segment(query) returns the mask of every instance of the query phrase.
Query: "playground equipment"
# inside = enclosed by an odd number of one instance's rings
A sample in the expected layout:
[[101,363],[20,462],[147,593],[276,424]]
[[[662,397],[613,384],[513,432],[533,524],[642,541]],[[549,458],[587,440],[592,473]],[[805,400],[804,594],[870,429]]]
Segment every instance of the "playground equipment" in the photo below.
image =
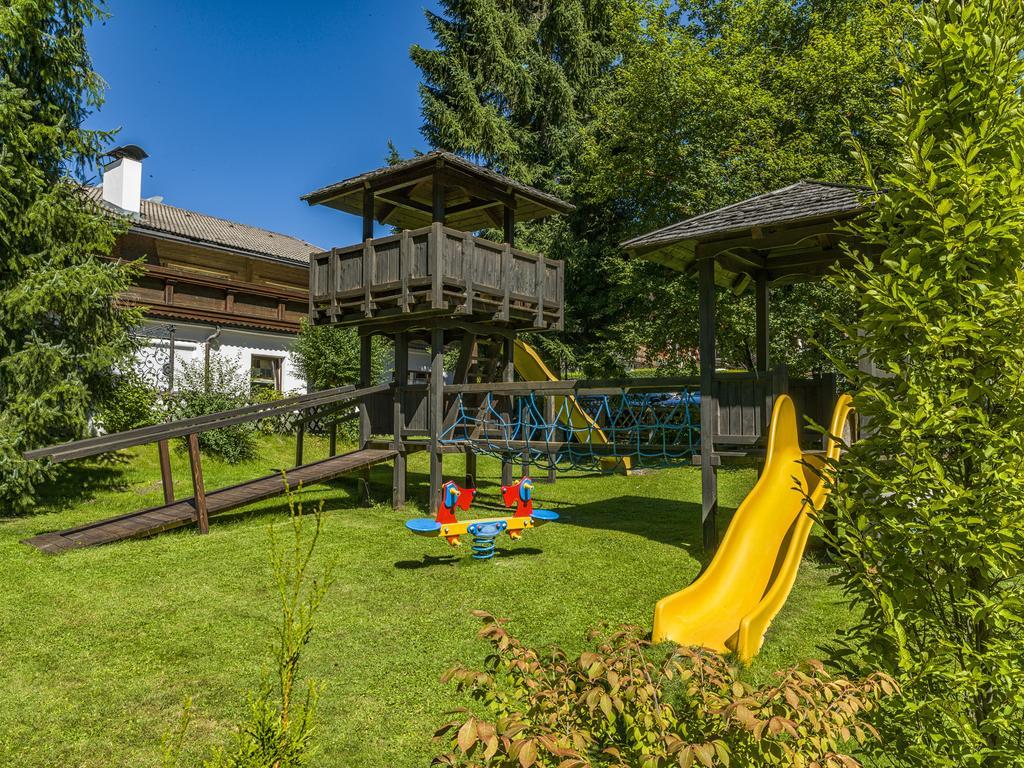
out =
[[[574,397],[561,398],[555,397],[553,403],[555,412],[559,415],[560,423],[568,427],[576,434],[585,436],[586,442],[601,445],[607,445],[609,441],[605,433]],[[518,338],[515,342],[514,361],[516,371],[524,381],[559,381],[558,377],[550,370],[536,351]],[[599,459],[601,470],[622,470],[628,472],[632,464],[632,457],[619,458],[604,456]]]
[[690,586],[660,600],[655,609],[652,640],[707,647],[720,652],[733,651],[746,662],[760,650],[768,627],[783,605],[792,588],[813,522],[812,513],[823,505],[830,490],[828,475],[830,464],[840,458],[840,438],[852,411],[851,398],[844,394],[835,406],[825,453],[801,451],[795,408],[791,397],[781,394],[775,401],[770,428],[767,458],[761,477],[735,513],[717,553],[703,574]]
[[506,533],[514,540],[518,540],[526,529],[533,528],[558,519],[559,515],[553,511],[534,508],[532,499],[534,484],[530,477],[524,477],[510,486],[502,486],[502,498],[506,508],[515,505],[515,513],[509,517],[478,519],[459,522],[455,515],[455,509],[468,510],[475,496],[476,488],[462,488],[452,481],[445,482],[441,490],[441,498],[436,516],[433,520],[422,518],[413,519],[406,522],[406,527],[416,535],[427,537],[444,537],[451,546],[460,546],[460,536],[468,535],[473,537],[472,554],[473,559],[491,559],[495,552],[495,541],[500,534]]
[[611,470],[635,467],[662,467],[692,458],[699,446],[699,422],[695,419],[701,395],[683,388],[676,392],[664,392],[666,379],[645,383],[640,380],[618,388],[575,386],[564,390],[538,389],[534,381],[517,384],[513,399],[503,395],[506,388],[470,397],[470,393],[456,395],[453,418],[441,437],[443,443],[456,446],[470,444],[475,451],[500,457],[514,454],[526,465],[547,469]]

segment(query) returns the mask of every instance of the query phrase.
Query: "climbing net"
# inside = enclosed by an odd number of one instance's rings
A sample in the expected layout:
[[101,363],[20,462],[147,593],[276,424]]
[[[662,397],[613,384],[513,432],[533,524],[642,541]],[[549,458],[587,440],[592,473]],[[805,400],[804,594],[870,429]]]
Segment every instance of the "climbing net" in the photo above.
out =
[[458,395],[452,411],[454,417],[442,432],[441,441],[448,444],[471,443],[476,452],[529,464],[540,469],[599,471],[660,467],[687,460],[699,450],[699,393],[687,391],[672,393],[637,393],[622,391],[616,394],[587,395],[576,396],[536,392],[513,396],[491,393]]

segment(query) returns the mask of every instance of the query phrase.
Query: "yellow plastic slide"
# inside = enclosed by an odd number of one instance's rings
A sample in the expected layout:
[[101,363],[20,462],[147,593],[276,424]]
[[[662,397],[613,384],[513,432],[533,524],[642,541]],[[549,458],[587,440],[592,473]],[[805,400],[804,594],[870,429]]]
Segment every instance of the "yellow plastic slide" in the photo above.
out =
[[[773,409],[765,468],[761,477],[735,513],[719,549],[703,574],[691,585],[660,600],[656,605],[652,638],[654,642],[671,641],[681,645],[702,646],[719,652],[734,651],[744,662],[755,656],[762,646],[768,626],[784,604],[792,588],[813,522],[810,513],[822,507],[830,488],[813,469],[826,467],[821,454],[803,452],[799,445],[796,412],[790,396],[780,394]],[[843,394],[835,408],[829,434],[841,437],[852,408],[851,397]],[[840,442],[830,436],[825,455],[832,460],[839,458]]]
[[[584,411],[575,398],[569,397],[569,409],[563,408],[565,397],[554,397],[555,410],[563,421],[567,418],[572,428],[587,436],[591,442],[605,446],[608,442],[607,437],[594,420]],[[532,347],[517,339],[514,348],[514,366],[516,371],[524,381],[557,381],[558,377],[550,370]],[[601,466],[606,469],[629,469],[631,463],[629,458],[606,457],[601,459]],[[568,416],[560,415],[568,410]]]

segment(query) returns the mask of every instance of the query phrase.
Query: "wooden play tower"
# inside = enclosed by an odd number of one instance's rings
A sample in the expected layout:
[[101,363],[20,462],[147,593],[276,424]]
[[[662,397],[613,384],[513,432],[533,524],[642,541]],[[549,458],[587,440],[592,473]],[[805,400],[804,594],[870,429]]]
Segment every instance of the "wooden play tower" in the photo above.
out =
[[[371,387],[371,346],[374,335],[388,338],[394,347],[393,385],[389,391],[364,399],[360,405],[360,450],[384,446],[396,452],[392,503],[400,507],[406,500],[406,456],[412,451],[427,450],[430,457],[430,486],[434,494],[441,486],[444,454],[465,452],[467,485],[475,485],[476,455],[471,445],[442,444],[441,435],[453,417],[453,399],[445,391],[445,350],[457,350],[458,358],[451,373],[451,385],[514,381],[514,342],[518,332],[560,330],[564,325],[563,263],[515,247],[515,223],[571,212],[572,205],[449,153],[436,151],[327,186],[302,197],[311,205],[323,205],[362,217],[363,242],[312,255],[310,269],[310,321],[317,325],[332,324],[357,328],[361,341],[360,387]],[[427,382],[412,382],[409,369],[410,349],[424,346],[430,351],[430,370]],[[502,232],[501,243],[472,234],[487,228]],[[374,238],[374,222],[396,228],[397,233]],[[503,481],[511,482],[512,462],[503,462]],[[390,439],[375,443],[372,436],[388,435]]]

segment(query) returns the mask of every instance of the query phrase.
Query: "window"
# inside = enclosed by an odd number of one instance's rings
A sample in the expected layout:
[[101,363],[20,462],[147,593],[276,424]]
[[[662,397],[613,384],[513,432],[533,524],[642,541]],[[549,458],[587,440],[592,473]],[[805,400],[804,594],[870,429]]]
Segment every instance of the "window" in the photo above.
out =
[[251,361],[251,380],[254,388],[267,388],[280,392],[282,388],[282,367],[283,359],[278,357],[252,355]]

